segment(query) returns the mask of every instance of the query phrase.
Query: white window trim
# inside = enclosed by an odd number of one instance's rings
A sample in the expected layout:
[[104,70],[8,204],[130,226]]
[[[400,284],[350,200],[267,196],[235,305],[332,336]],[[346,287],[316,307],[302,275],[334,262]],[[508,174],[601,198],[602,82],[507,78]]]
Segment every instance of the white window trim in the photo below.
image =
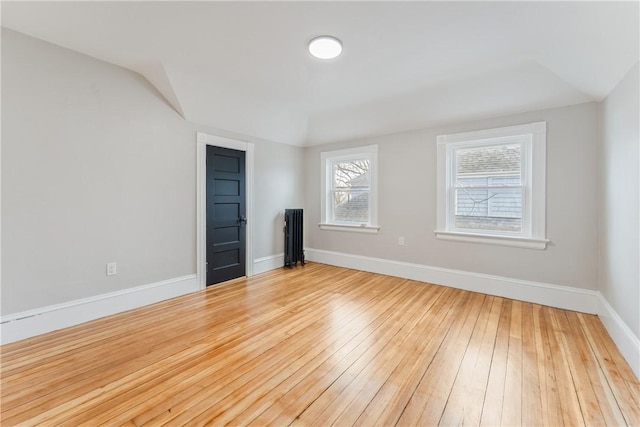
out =
[[[378,149],[377,145],[372,145],[347,149],[330,151],[321,153],[321,221],[318,225],[322,230],[354,232],[361,233],[377,234],[379,231],[377,212],[378,203],[377,196],[378,183],[377,178],[377,153]],[[327,183],[327,177],[332,175],[331,167],[332,161],[349,159],[368,157],[371,165],[370,174],[369,205],[370,212],[369,213],[370,220],[368,224],[356,225],[348,224],[332,223],[328,221],[330,205],[328,201],[329,193]]]
[[[546,236],[546,121],[527,124],[477,131],[437,136],[437,226],[435,233],[438,239],[454,241],[490,244],[535,249],[545,249],[549,241]],[[530,218],[525,217],[530,214],[528,208],[523,209],[523,224],[525,220],[530,234],[523,236],[468,232],[457,230],[451,230],[448,226],[449,214],[451,207],[451,199],[449,195],[449,182],[451,174],[451,165],[447,158],[447,153],[451,146],[458,146],[466,143],[470,145],[480,145],[496,138],[517,136],[531,134],[531,140],[528,151],[525,155],[531,156],[531,169],[523,164],[524,172],[527,176],[527,190],[531,192],[522,203],[531,202]]]

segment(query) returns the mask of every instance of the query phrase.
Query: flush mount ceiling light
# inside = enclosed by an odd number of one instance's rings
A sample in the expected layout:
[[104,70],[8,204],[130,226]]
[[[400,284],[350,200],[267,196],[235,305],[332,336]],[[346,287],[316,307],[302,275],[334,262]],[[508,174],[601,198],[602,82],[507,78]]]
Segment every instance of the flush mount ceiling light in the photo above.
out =
[[331,59],[335,58],[341,54],[342,50],[342,44],[340,40],[335,37],[331,36],[320,36],[312,39],[309,43],[309,52],[315,57],[321,59]]

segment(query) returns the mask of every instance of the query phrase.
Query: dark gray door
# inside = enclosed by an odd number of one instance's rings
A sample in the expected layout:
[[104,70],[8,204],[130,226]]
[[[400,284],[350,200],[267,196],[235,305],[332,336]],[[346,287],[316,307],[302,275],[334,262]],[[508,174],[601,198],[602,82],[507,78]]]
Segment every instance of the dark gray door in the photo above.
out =
[[246,211],[245,188],[245,152],[212,146],[207,146],[206,216],[207,250],[207,286],[246,275]]

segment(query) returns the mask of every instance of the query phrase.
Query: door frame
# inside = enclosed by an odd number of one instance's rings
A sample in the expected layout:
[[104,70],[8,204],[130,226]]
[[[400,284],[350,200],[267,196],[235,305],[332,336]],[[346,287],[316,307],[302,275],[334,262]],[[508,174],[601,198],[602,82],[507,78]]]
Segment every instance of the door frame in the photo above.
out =
[[197,264],[197,282],[201,290],[206,289],[206,167],[206,149],[208,145],[237,150],[245,152],[246,211],[247,213],[246,234],[246,277],[253,276],[253,235],[254,231],[253,222],[254,215],[253,206],[254,162],[254,147],[253,143],[197,132],[197,162],[196,166],[197,192],[196,196],[197,222],[196,226]]

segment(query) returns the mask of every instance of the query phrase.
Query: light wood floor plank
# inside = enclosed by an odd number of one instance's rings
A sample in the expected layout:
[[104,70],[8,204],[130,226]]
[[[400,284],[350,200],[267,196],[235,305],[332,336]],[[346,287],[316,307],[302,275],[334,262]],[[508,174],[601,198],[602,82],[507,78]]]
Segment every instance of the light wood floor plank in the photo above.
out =
[[[252,366],[250,362],[256,354],[276,346],[283,337],[301,325],[306,326],[315,319],[314,310],[318,300],[312,296],[299,299],[293,307],[304,306],[310,309],[302,311],[277,309],[273,311],[258,324],[262,325],[257,328],[241,328],[248,332],[238,337],[236,333],[231,335],[232,340],[225,342],[223,333],[216,337],[217,345],[195,366],[190,369],[195,372],[179,368],[182,372],[177,376],[170,372],[163,372],[163,375],[155,376],[151,382],[147,380],[134,388],[135,383],[125,382],[122,387],[112,390],[108,393],[103,393],[100,397],[102,403],[98,404],[95,400],[88,404],[93,407],[91,412],[76,416],[69,420],[71,426],[94,418],[94,413],[101,413],[103,406],[113,406],[121,402],[125,405],[131,405],[130,395],[138,396],[146,390],[153,394],[152,388],[157,384],[161,384],[167,375],[171,381],[179,381],[181,377],[194,378],[194,373],[203,374],[202,370],[206,367],[205,373],[214,374],[225,367],[230,363],[236,363],[244,369],[250,370]],[[333,293],[327,297],[329,302],[338,300],[340,297],[337,293]],[[289,320],[283,329],[279,322],[282,318]],[[266,332],[271,339],[265,341],[260,337]],[[278,334],[268,334],[269,330],[277,330]]]
[[263,425],[268,420],[267,424],[277,425],[290,424],[303,412],[348,369],[356,362],[366,360],[378,353],[378,348],[384,344],[395,335],[403,317],[401,313],[411,304],[410,299],[399,302],[391,311],[385,311],[385,317],[379,327],[371,331],[369,335],[354,348],[346,348],[335,357],[326,362],[293,387],[290,391],[275,402],[275,404],[254,420],[252,424]]
[[377,353],[368,358],[361,357],[353,364],[317,399],[301,414],[297,418],[292,425],[303,424],[330,425],[351,425],[358,417],[366,405],[380,388],[396,366],[394,362],[401,358],[401,354],[411,348],[417,333],[424,332],[416,329],[430,308],[437,299],[429,289],[424,289],[424,293],[413,298],[411,306],[405,310],[407,321],[399,328],[397,333],[382,346]]
[[360,426],[419,425],[640,425],[640,384],[620,354],[597,317],[407,280],[313,263],[301,267],[273,271],[249,278],[237,279],[199,292],[0,347],[0,421],[2,426],[25,425],[43,426],[313,425]]
[[[3,377],[3,394],[9,394],[14,398],[20,397],[12,388],[13,382],[18,381],[19,388],[23,389],[28,386],[43,384],[39,372],[47,372],[54,368],[58,371],[69,369],[73,371],[75,377],[67,379],[78,385],[82,373],[92,379],[98,371],[98,373],[107,369],[111,366],[121,366],[121,360],[108,356],[94,359],[79,366],[77,360],[87,361],[86,352],[92,352],[90,345],[82,351],[69,352],[62,358],[52,354],[45,364],[39,359],[29,361],[35,368],[22,371],[17,379],[9,373]],[[150,328],[147,321],[142,321],[140,325],[135,324],[135,319],[127,319],[130,324],[134,324],[121,333],[119,337],[106,337],[104,342],[108,343],[107,351],[111,351],[131,359],[131,355],[127,353],[128,347],[132,347],[145,354],[150,352],[154,347],[160,348],[166,351],[170,350],[169,342],[173,348],[181,344],[180,337],[174,337],[170,334],[165,334],[164,340],[158,340],[159,332],[167,328],[160,322],[155,322],[155,328]],[[221,329],[228,326],[221,316],[227,316],[227,323],[242,320],[242,315],[240,311],[236,317],[233,309],[229,312],[208,314],[206,307],[195,304],[191,308],[191,315],[187,311],[176,313],[174,325],[174,330],[181,332],[180,336],[184,336],[189,341],[193,341],[194,337],[193,329],[207,331],[207,326],[212,323]],[[140,340],[151,339],[150,346],[140,346]],[[139,337],[138,341],[132,342],[129,337],[133,334]],[[5,407],[11,407],[11,402],[3,400]],[[201,317],[192,313],[202,313]],[[91,340],[95,340],[95,335],[92,335]],[[223,304],[222,300],[217,304]],[[55,387],[60,388],[60,384]]]
[[532,304],[523,304],[522,313],[522,344],[523,348],[522,359],[522,409],[521,414],[523,426],[535,426],[544,425],[542,413],[541,384],[539,369],[541,365],[539,361],[539,351],[537,331],[534,319],[534,310],[540,307]]
[[[229,328],[228,321],[222,322],[225,331],[215,334],[215,348],[227,346],[234,342],[241,343],[248,337],[258,334],[274,320],[283,316],[288,316],[288,310],[277,305],[274,305],[278,308],[271,311],[269,317],[259,321],[251,320],[250,316],[240,319],[233,327]],[[138,360],[134,358],[140,367],[145,371],[151,370],[150,375],[155,376],[151,362],[155,360],[164,360],[164,355],[168,352],[171,356],[176,350],[171,347],[162,346],[159,355],[155,352],[150,352]],[[197,334],[192,334],[191,338],[194,340],[190,346],[188,342],[179,346],[179,350],[184,351],[191,352],[194,348],[193,344],[199,342],[211,332],[201,327]],[[122,377],[126,372],[135,377],[140,371],[133,370],[128,366],[121,366],[110,374],[116,377]],[[316,299],[314,293],[309,290],[309,295],[301,299],[296,303],[297,305],[304,304]],[[257,324],[262,326],[258,328],[242,327],[242,321],[251,322],[247,325]],[[36,406],[32,401],[29,411],[38,411],[46,406]],[[98,377],[93,381],[110,381],[110,378],[102,378]],[[211,347],[206,345],[201,348],[204,353]],[[179,343],[184,334],[182,334],[174,340]],[[166,371],[168,368],[163,365],[158,369]],[[126,381],[122,380],[123,387],[130,385]],[[75,406],[73,411],[78,412],[81,407]],[[243,297],[242,304],[246,306],[246,301]],[[115,388],[115,393],[119,392],[121,388]],[[260,304],[260,311],[265,304]],[[232,317],[230,322],[237,322]],[[182,328],[175,331],[182,332]],[[142,345],[142,349],[149,347]],[[46,378],[42,378],[46,385]],[[92,383],[86,387],[93,387]],[[83,398],[90,398],[89,394]],[[189,360],[196,359],[192,356]],[[76,405],[81,404],[77,400]],[[48,395],[42,397],[46,399]],[[7,415],[11,415],[10,410]]]
[[416,351],[407,352],[395,370],[358,418],[354,424],[358,426],[381,425],[395,425],[428,367],[429,367],[443,340],[449,331],[451,319],[461,310],[463,304],[456,304],[456,301],[460,301],[460,292],[449,288],[441,300],[442,304],[437,304],[432,313],[428,316],[429,320],[425,327],[428,332],[422,345],[417,346]]
[[559,310],[554,310],[558,323],[560,327],[562,342],[571,374],[572,380],[577,391],[576,396],[578,400],[584,421],[588,425],[604,425],[606,424],[588,375],[586,371],[587,367],[586,361],[582,359],[577,345],[581,336],[581,332],[572,330],[567,319],[567,313]]
[[[338,306],[333,312],[329,313],[319,322],[321,327],[316,329],[315,334],[310,334],[308,330],[300,333],[301,337],[294,335],[287,338],[287,342],[283,342],[273,351],[260,354],[256,359],[256,363],[260,368],[251,367],[247,372],[242,371],[236,371],[228,384],[218,381],[214,384],[208,385],[199,396],[186,402],[186,407],[174,405],[171,417],[165,415],[161,421],[181,424],[198,425],[203,418],[202,423],[208,422],[208,418],[212,419],[224,413],[226,408],[239,404],[241,400],[251,394],[257,389],[259,394],[264,394],[264,384],[268,384],[270,380],[277,384],[291,373],[290,368],[289,360],[296,361],[294,366],[302,364],[308,359],[312,359],[321,348],[326,348],[326,343],[321,347],[312,345],[331,332],[336,332],[336,327],[333,316],[338,316],[341,322],[337,336],[350,337],[366,328],[361,319],[362,314],[354,304],[345,306]],[[404,294],[396,292],[396,296],[389,294],[389,303],[396,302]],[[223,386],[237,392],[226,394],[217,391]],[[156,423],[157,419],[151,421],[151,425]],[[299,354],[305,355],[302,359]]]
[[540,384],[540,397],[542,408],[542,425],[562,425],[563,423],[557,383],[553,365],[553,354],[551,351],[548,333],[549,328],[548,321],[543,312],[543,307],[534,304],[533,311],[533,317],[536,340],[536,349],[538,364],[538,377]]
[[548,332],[551,353],[556,357],[553,358],[554,370],[557,381],[559,392],[559,397],[562,410],[563,424],[571,426],[582,426],[586,424],[582,413],[578,396],[579,391],[576,388],[568,359],[569,356],[563,344],[563,332],[560,327],[558,319],[558,312],[554,309],[546,307],[544,311],[547,315],[550,328]]
[[[232,425],[243,425],[256,418],[270,406],[270,402],[275,402],[308,375],[314,371],[331,357],[337,354],[338,350],[346,350],[348,345],[353,346],[369,336],[367,329],[374,326],[375,322],[382,321],[384,313],[388,312],[389,306],[385,311],[377,318],[363,328],[363,324],[352,322],[348,331],[341,333],[332,340],[329,346],[318,344],[318,349],[324,348],[308,362],[302,358],[300,362],[293,364],[289,370],[290,374],[286,373],[280,377],[284,380],[268,391],[266,395],[257,396],[260,390],[254,391],[254,395],[248,399],[248,407],[241,409],[235,406],[213,420],[216,423],[228,423]],[[370,319],[373,310],[367,309]]]
[[567,339],[567,343],[572,349],[572,356],[577,371],[585,376],[583,380],[585,388],[589,384],[593,391],[595,400],[591,399],[589,411],[596,412],[595,417],[602,416],[604,425],[623,425],[625,422],[624,417],[620,409],[617,405],[608,383],[602,373],[594,355],[590,350],[588,342],[577,315],[575,312],[566,312],[569,330],[571,331],[571,339]]
[[469,303],[465,304],[464,311],[453,323],[450,330],[425,374],[398,421],[402,425],[433,425],[437,424],[442,415],[450,391],[458,372],[471,336],[486,296],[479,294],[470,294]]
[[500,299],[493,297],[487,297],[485,304],[475,327],[461,366],[446,404],[445,409],[439,423],[441,425],[479,425],[482,411],[482,405],[487,384],[491,361],[491,353],[495,344],[496,332],[498,325],[502,303]]
[[523,303],[519,301],[513,301],[510,321],[507,360],[507,367],[505,379],[505,388],[504,392],[502,418],[501,425],[507,426],[522,425],[522,377],[523,373],[522,368],[522,307]]
[[[313,360],[320,357],[321,352],[325,352],[328,356],[334,352],[356,333],[362,329],[362,325],[357,321],[359,316],[370,309],[374,303],[373,298],[344,317],[345,323],[335,330],[334,340],[328,345],[318,340],[308,352],[300,351],[299,357],[294,358],[289,364],[283,364],[281,370],[262,385],[273,384],[269,392],[280,395],[283,388],[282,382]],[[247,390],[240,390],[229,395],[223,400],[232,403],[232,407],[228,408],[222,415],[232,418],[239,413],[248,414],[249,408],[242,409],[247,402],[264,402],[259,397],[265,397],[263,389],[257,389],[240,399],[240,394],[246,394]],[[138,416],[134,420],[137,425],[142,425],[161,413],[167,411],[179,402],[186,401],[186,397],[175,395],[181,398],[162,401],[158,403],[151,401],[151,409]],[[378,295],[391,299],[391,294],[379,293]],[[218,410],[224,405],[219,404],[214,407]]]
[[640,414],[638,410],[640,406],[640,385],[627,364],[618,351],[600,321],[593,316],[578,314],[579,319],[591,350],[605,378],[628,425],[640,425]]
[[496,337],[495,345],[492,351],[492,356],[489,377],[485,394],[480,424],[484,426],[497,426],[501,424],[503,409],[503,405],[509,343],[509,330],[511,323],[512,300],[504,300],[500,316]]

